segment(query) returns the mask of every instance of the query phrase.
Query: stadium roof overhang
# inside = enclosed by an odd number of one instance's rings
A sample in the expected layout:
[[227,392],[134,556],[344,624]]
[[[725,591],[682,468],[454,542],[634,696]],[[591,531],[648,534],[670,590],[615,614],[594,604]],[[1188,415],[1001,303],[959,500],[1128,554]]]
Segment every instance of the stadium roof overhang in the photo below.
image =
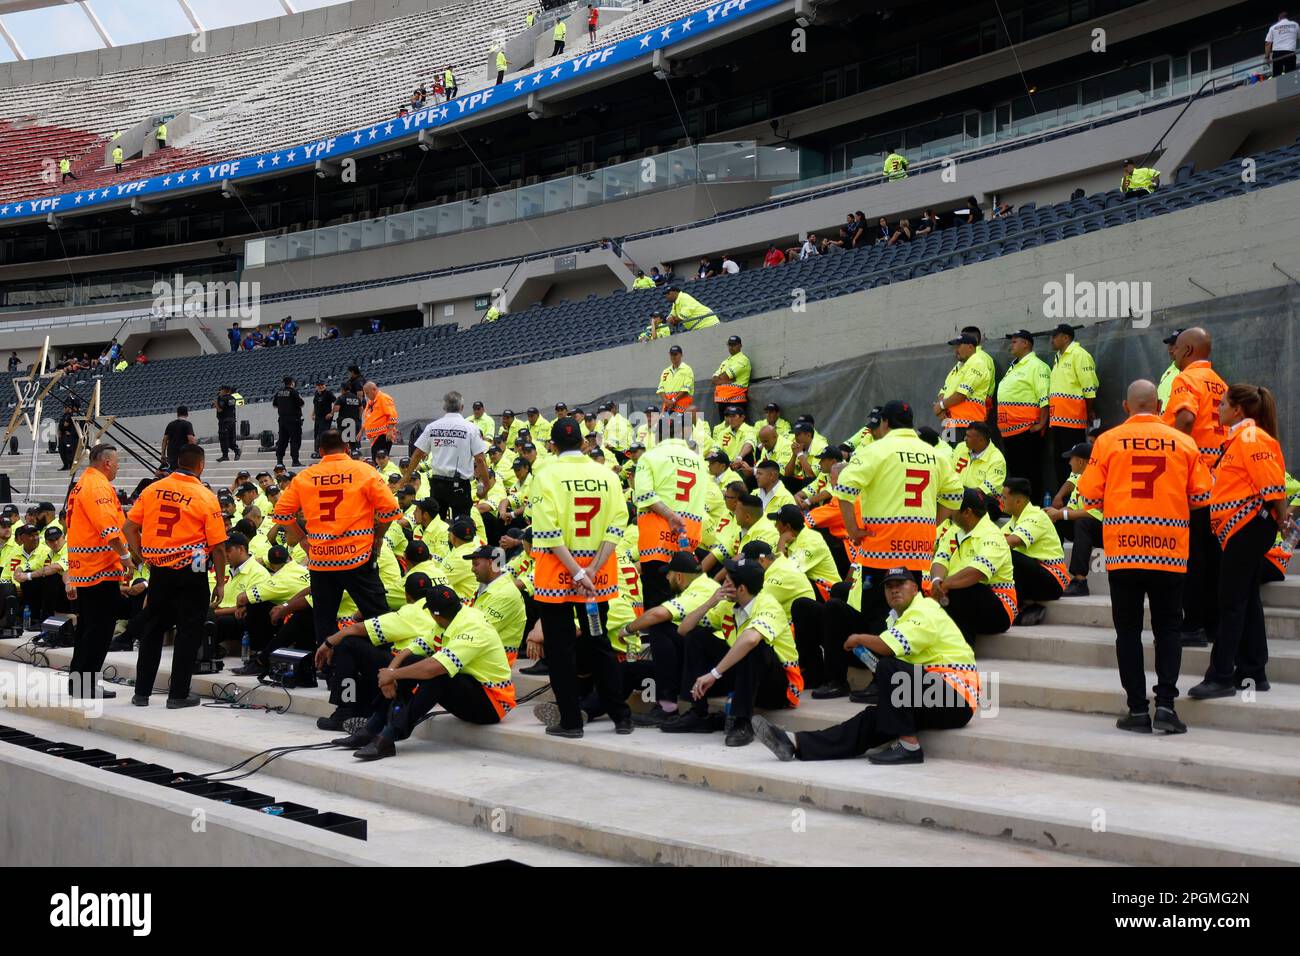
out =
[[346,159],[357,159],[417,144],[433,150],[456,143],[461,132],[514,115],[547,116],[547,106],[649,71],[668,78],[677,64],[783,21],[813,20],[818,6],[829,7],[835,0],[717,0],[675,21],[572,58],[559,65],[525,73],[497,87],[469,91],[448,104],[433,105],[404,117],[386,120],[367,127],[262,154],[238,158],[137,181],[117,183],[102,189],[32,198],[0,206],[0,225],[45,219],[52,224],[82,215],[128,208],[146,199],[155,204],[217,189],[232,195],[236,186],[295,173],[315,171],[328,176]]

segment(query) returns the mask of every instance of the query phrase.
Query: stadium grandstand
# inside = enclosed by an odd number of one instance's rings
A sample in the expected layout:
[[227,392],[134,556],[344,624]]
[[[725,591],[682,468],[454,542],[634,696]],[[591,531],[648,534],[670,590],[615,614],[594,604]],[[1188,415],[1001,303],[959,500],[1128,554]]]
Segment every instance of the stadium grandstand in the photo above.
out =
[[[18,802],[154,829],[150,844],[87,828],[0,828],[0,850],[20,865],[530,864],[1263,867],[1300,864],[1300,576],[1290,574],[1300,446],[1300,85],[1292,20],[1258,0],[986,0],[949,6],[903,0],[547,0],[254,0],[231,12],[196,0],[0,1],[0,575],[0,677],[58,685],[58,703],[22,702],[0,716],[0,757]],[[211,798],[208,839],[190,842],[190,809],[164,789]]]

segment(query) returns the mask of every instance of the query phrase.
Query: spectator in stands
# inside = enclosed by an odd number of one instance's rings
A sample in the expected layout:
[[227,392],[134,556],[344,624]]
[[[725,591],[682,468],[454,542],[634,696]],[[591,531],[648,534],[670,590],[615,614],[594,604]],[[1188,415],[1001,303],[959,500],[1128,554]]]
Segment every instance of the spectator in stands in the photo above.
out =
[[764,268],[771,268],[785,264],[785,256],[773,241],[769,245],[764,258]]
[[238,322],[233,322],[227,332],[231,352],[235,352],[239,351],[243,340],[243,335],[240,329]]
[[872,234],[871,240],[872,244],[879,242],[888,242],[892,234],[892,231],[885,217],[878,218],[878,222]]
[[70,179],[75,181],[79,178],[71,171],[71,160],[65,156],[59,162],[60,173],[62,177],[61,182],[65,183]]
[[924,212],[913,235],[918,238],[924,236],[937,232],[941,228],[937,216],[932,209],[927,208]]
[[996,208],[993,214],[993,219],[1002,219],[1013,215],[1014,209],[1011,203],[1001,202]]
[[905,179],[908,174],[908,160],[897,151],[897,147],[890,147],[882,168],[882,173],[886,181],[894,181]]
[[1272,25],[1266,34],[1265,45],[1265,61],[1271,63],[1271,74],[1275,78],[1296,69],[1296,52],[1297,34],[1300,30],[1296,22],[1289,19],[1285,10],[1279,13],[1277,22]]
[[656,286],[664,286],[668,281],[668,276],[660,271],[659,267],[655,266],[651,269],[650,277]]
[[969,196],[966,202],[966,208],[954,210],[954,216],[962,218],[965,223],[971,224],[983,221],[984,215],[975,196]]
[[588,17],[587,24],[588,28],[589,46],[595,43],[599,14],[598,10],[593,4],[588,4]]
[[448,65],[444,71],[443,82],[446,97],[446,101],[449,102],[457,96],[458,88],[457,81],[451,65]]
[[732,275],[736,274],[740,271],[740,267],[732,258],[729,253],[723,253],[721,267],[722,274]]
[[148,363],[147,355],[142,348],[137,354],[135,360],[135,364],[140,365],[144,365]]
[[368,334],[376,334],[383,331],[382,320],[377,317],[373,317],[369,320],[368,327]]
[[695,279],[706,279],[714,277],[718,273],[715,269],[712,260],[706,256],[701,258]]
[[1160,184],[1160,172],[1154,168],[1146,167],[1136,168],[1132,160],[1127,160],[1124,165],[1124,173],[1121,184],[1121,190],[1126,198],[1140,197],[1151,194],[1157,190]]
[[410,109],[413,113],[423,107],[426,96],[425,90],[421,87],[412,92],[410,103]]
[[435,103],[438,97],[443,96],[445,92],[441,76],[435,76],[430,85],[430,94]]
[[275,347],[279,345],[281,337],[279,328],[273,325],[264,336],[264,347]]
[[800,248],[799,257],[800,261],[818,256],[820,253],[818,246],[818,238],[815,233],[809,232],[804,242]]
[[828,237],[824,237],[821,241],[819,252],[822,255],[844,253],[844,244],[843,240],[833,240]]
[[8,359],[8,370],[11,374],[16,372],[18,369],[20,364],[20,360],[16,352],[11,350],[11,354]]
[[325,328],[323,338],[326,340],[334,340],[339,338],[340,332],[337,326],[331,325]]
[[841,238],[845,248],[850,249],[855,247],[856,243],[856,237],[859,230],[859,225],[853,213],[846,214],[846,221],[841,230],[842,233]]
[[298,325],[291,316],[287,316],[281,323],[282,340],[284,345],[292,345],[296,344],[296,336],[298,329]]
[[567,33],[567,28],[563,19],[561,19],[556,22],[553,32],[554,45],[551,55],[553,57],[563,55]]
[[911,227],[908,218],[900,219],[897,227],[886,244],[891,246],[897,243],[906,243],[911,241],[912,237]]

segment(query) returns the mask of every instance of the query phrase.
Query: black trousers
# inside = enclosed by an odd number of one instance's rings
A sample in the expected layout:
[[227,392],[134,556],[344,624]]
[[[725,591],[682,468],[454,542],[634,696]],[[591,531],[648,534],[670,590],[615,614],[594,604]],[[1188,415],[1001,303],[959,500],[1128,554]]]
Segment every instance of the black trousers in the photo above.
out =
[[555,40],[553,50],[551,55],[552,57],[560,55],[564,52],[565,42],[564,40]]
[[317,643],[321,642],[337,630],[337,613],[344,590],[350,595],[357,607],[362,618],[371,618],[388,612],[387,598],[376,567],[372,562],[360,567],[337,571],[310,570],[310,590],[313,597],[313,613]]
[[495,512],[481,512],[484,528],[487,538],[487,542],[490,547],[498,546],[501,534],[506,530],[506,526]]
[[1216,640],[1219,622],[1218,586],[1222,553],[1217,538],[1211,529],[1209,508],[1200,508],[1190,512],[1189,554],[1182,598],[1183,612],[1181,630],[1185,633],[1204,629],[1211,641]]
[[390,645],[375,645],[366,637],[352,635],[346,637],[334,648],[328,682],[330,692],[329,701],[348,716],[366,716],[370,714],[369,706],[379,697],[377,673],[391,661],[393,654]]
[[313,422],[313,450],[319,454],[320,439],[324,432],[330,430],[333,426],[332,418],[318,419]]
[[800,668],[807,686],[814,688],[821,686],[825,681],[824,651],[822,645],[822,639],[826,629],[826,604],[818,600],[800,597],[791,604],[791,615]]
[[667,569],[668,563],[664,561],[643,561],[640,565],[640,578],[643,594],[644,608],[651,608],[660,606],[672,599],[674,595],[667,581]]
[[831,599],[825,605],[821,640],[823,684],[846,681],[849,666],[864,667],[858,659],[843,646],[849,635],[856,633],[880,634],[890,611],[880,581],[885,573],[879,569],[861,566],[857,569],[863,576],[861,610],[854,609],[847,601],[851,588],[846,582],[833,586]]
[[440,516],[449,523],[456,517],[469,515],[472,506],[471,499],[471,485],[469,479],[451,478],[436,476],[429,476],[430,495],[438,502]]
[[1006,608],[989,585],[980,583],[971,586],[944,592],[949,601],[945,608],[949,616],[957,625],[969,644],[977,634],[997,634],[1005,632],[1011,625]]
[[238,644],[242,643],[243,631],[248,630],[250,643],[250,658],[269,645],[275,631],[270,622],[270,610],[272,605],[267,601],[248,606],[244,619],[240,620],[232,615],[216,616],[210,615],[217,625],[217,643],[232,642]]
[[276,458],[277,464],[283,464],[284,454],[287,446],[291,454],[291,461],[295,462],[299,461],[300,451],[302,440],[302,419],[283,420],[279,422],[276,450]]
[[[670,621],[649,627],[644,633],[645,642],[651,646],[656,700],[675,704],[682,695],[684,639],[678,632],[678,626]],[[708,628],[700,627],[695,630],[711,633]]]
[[[579,671],[592,674],[601,705],[615,722],[629,718],[630,709],[622,692],[622,685],[616,653],[609,641],[606,623],[608,604],[602,601],[598,603],[602,634],[596,637],[591,634],[583,605],[572,603],[550,603],[538,601],[537,606],[544,638],[545,653],[551,685],[561,716],[561,726],[566,729],[577,729],[582,727],[578,678]],[[580,630],[575,631],[575,620]]]
[[[622,661],[619,665],[624,700],[643,689],[646,682],[654,679],[655,664],[650,660]],[[586,714],[588,722],[593,721],[604,715],[605,711],[590,676],[580,676],[579,681],[580,691],[582,695],[581,708]]]
[[120,581],[108,580],[88,587],[84,586],[77,589],[76,607],[78,622],[70,670],[71,677],[78,682],[75,686],[78,691],[87,696],[92,695],[96,676],[101,670],[109,647],[117,618],[117,609],[120,598]]
[[[838,725],[817,731],[795,733],[797,756],[806,761],[850,758],[861,756],[869,750],[903,736],[912,736],[922,730],[956,729],[965,726],[975,714],[970,705],[945,683],[942,688],[933,689],[926,686],[942,680],[939,674],[923,672],[914,666],[891,657],[880,657],[874,679],[881,687],[878,705],[867,707],[856,716]],[[890,691],[920,680],[921,694],[911,692],[897,694]],[[924,706],[924,700],[939,701],[942,706]]]
[[1266,628],[1260,592],[1262,566],[1267,563],[1265,556],[1276,540],[1277,526],[1271,515],[1258,514],[1234,533],[1223,548],[1217,592],[1219,621],[1206,679],[1227,683],[1249,678],[1257,682],[1264,678],[1268,656]]
[[381,695],[371,711],[366,730],[373,735],[381,735],[392,741],[407,739],[418,722],[436,706],[440,705],[448,712],[462,720],[479,725],[499,723],[500,717],[483,687],[476,679],[462,671],[453,676],[445,675],[421,681],[398,680],[396,697],[391,701]]
[[504,71],[498,69],[496,81],[496,85],[500,85],[503,81],[504,77]]
[[1087,428],[1069,428],[1058,426],[1051,426],[1052,450],[1051,454],[1056,478],[1056,488],[1060,487],[1070,475],[1069,460],[1062,456],[1077,444],[1086,441],[1087,435]]
[[1150,603],[1157,681],[1153,689],[1157,706],[1171,706],[1178,695],[1177,682],[1181,665],[1182,648],[1179,630],[1180,608],[1185,575],[1177,572],[1140,569],[1117,569],[1108,572],[1111,595],[1112,617],[1116,633],[1116,654],[1121,680],[1131,712],[1147,709],[1144,656],[1142,638],[1144,599]]
[[1043,472],[1043,436],[1041,432],[1025,432],[1002,440],[1002,449],[1006,462],[1006,472],[1008,477],[1020,477],[1030,481],[1032,489],[1031,503],[1040,504],[1044,493]]
[[[755,706],[767,709],[776,709],[790,706],[786,694],[788,679],[771,645],[764,640],[724,673],[721,680],[716,681],[706,697],[692,703],[691,710],[703,715],[708,713],[708,698],[732,695],[731,716],[738,720],[747,720],[752,717]],[[710,632],[693,631],[684,642],[683,686],[692,685],[697,678],[718,665],[730,650],[730,644]]]
[[76,441],[69,443],[61,440],[58,445],[58,451],[61,461],[64,470],[70,468],[72,464],[76,449]]
[[208,609],[210,595],[206,573],[197,573],[187,566],[180,569],[151,567],[148,594],[141,623],[135,692],[138,697],[151,695],[160,663],[165,629],[174,626],[176,630],[168,698],[180,700],[188,698],[193,671],[202,638],[202,629]]
[[385,433],[375,438],[371,445],[371,458],[381,451],[385,453],[391,453],[392,445],[392,440]]
[[1101,548],[1103,540],[1103,529],[1102,522],[1090,514],[1085,514],[1065,524],[1072,525],[1073,537],[1073,546],[1069,564],[1069,570],[1072,577],[1086,579],[1090,571],[1092,552],[1094,548]]
[[218,422],[218,434],[221,456],[225,459],[232,451],[238,456],[240,452],[236,434],[236,426],[234,420]]
[[1274,78],[1287,73],[1296,71],[1296,51],[1291,51],[1274,51],[1272,55],[1271,74]]
[[1038,561],[1016,550],[1011,550],[1014,578],[1018,599],[1021,604],[1025,601],[1053,601],[1060,598],[1065,586]]

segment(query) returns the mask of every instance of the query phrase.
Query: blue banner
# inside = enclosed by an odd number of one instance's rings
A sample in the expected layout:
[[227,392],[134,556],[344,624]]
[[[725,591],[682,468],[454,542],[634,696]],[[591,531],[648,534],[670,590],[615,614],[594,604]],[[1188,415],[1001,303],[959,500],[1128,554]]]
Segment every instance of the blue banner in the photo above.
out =
[[0,206],[0,221],[71,212],[140,197],[158,197],[184,189],[259,176],[281,170],[299,170],[323,159],[339,160],[354,152],[391,142],[396,145],[423,130],[431,130],[505,103],[526,99],[531,94],[636,59],[782,3],[787,0],[723,0],[663,26],[586,53],[555,66],[535,71],[461,96],[448,103],[431,105],[402,117],[391,118],[357,130],[274,151],[132,181],[120,182],[92,189],[21,200]]

